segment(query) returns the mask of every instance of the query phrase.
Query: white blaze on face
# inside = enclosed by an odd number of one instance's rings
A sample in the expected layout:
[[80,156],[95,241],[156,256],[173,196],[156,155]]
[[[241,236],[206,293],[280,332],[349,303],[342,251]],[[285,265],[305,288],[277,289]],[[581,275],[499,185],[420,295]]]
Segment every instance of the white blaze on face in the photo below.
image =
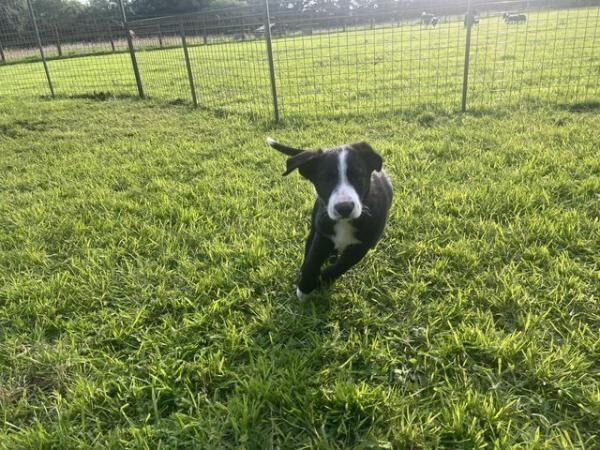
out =
[[339,177],[337,186],[334,189],[329,199],[327,207],[327,213],[332,220],[338,220],[341,218],[335,209],[335,206],[340,203],[347,202],[351,202],[354,204],[354,208],[348,219],[356,219],[362,214],[362,205],[355,189],[348,181],[347,176],[347,149],[342,149],[338,154],[338,171]]

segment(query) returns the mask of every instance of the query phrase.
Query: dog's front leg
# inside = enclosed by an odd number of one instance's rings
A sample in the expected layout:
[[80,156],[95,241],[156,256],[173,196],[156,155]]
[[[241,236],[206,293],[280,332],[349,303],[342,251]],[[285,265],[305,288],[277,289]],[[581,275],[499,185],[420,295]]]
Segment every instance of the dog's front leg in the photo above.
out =
[[334,249],[332,241],[316,232],[311,232],[312,239],[308,242],[306,247],[305,258],[302,265],[297,287],[297,296],[301,299],[320,286],[320,276],[321,268],[326,259],[330,256]]
[[356,264],[365,256],[369,249],[367,246],[361,245],[354,245],[345,249],[345,250],[340,256],[335,263],[329,266],[323,271],[322,278],[323,282],[330,283],[334,281]]

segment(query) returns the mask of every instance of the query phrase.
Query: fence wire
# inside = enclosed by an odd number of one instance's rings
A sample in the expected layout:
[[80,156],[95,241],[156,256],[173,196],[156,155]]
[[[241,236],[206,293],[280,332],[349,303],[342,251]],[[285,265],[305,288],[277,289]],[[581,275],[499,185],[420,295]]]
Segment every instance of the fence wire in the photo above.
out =
[[45,53],[49,59],[48,64],[55,90],[58,94],[73,96],[83,96],[110,93],[114,95],[132,95],[135,88],[135,81],[131,69],[131,63],[127,52],[126,32],[122,24],[116,20],[88,21],[83,28],[79,22],[78,27],[68,28],[62,27],[63,35],[58,34],[57,28],[39,28],[45,46],[51,51]]
[[278,88],[283,112],[291,110],[300,112],[318,105],[331,112],[342,110],[357,113],[368,111],[411,109],[418,105],[429,106],[456,107],[460,102],[464,49],[464,39],[462,17],[441,17],[436,25],[424,24],[419,17],[419,10],[403,10],[414,19],[388,22],[385,14],[362,15],[359,21],[351,16],[337,18],[337,27],[332,28],[331,18],[315,18],[300,22],[284,22],[299,31],[290,36],[273,41],[277,71]]
[[[546,1],[487,0],[467,2],[411,2],[383,0],[358,10],[349,6],[334,11],[298,10],[285,3],[272,4],[269,25],[278,106],[283,116],[329,114],[338,115],[392,112],[427,108],[457,110],[461,106],[466,54],[470,55],[466,96],[468,108],[493,108],[531,102],[556,104],[600,101],[600,6],[556,0]],[[138,95],[126,34],[132,37],[141,80],[146,96],[173,102],[196,102],[201,107],[266,117],[274,111],[266,39],[267,19],[264,4],[246,7],[233,7],[187,15],[134,20],[124,24],[117,10],[69,22],[43,17],[38,20],[41,50],[36,38],[30,16],[21,14],[19,23],[0,13],[0,95],[20,96],[49,94],[48,82],[40,59],[44,52],[56,94],[66,96],[113,95]],[[467,11],[472,18],[470,48],[466,48]],[[13,12],[27,4],[19,0],[5,0]]]
[[597,100],[600,92],[600,8],[579,8],[554,10],[531,9],[526,12],[524,21],[507,21],[501,13],[490,14],[480,19],[480,25],[473,28],[471,79],[469,93],[471,106],[489,106],[499,103],[513,106],[523,101],[546,101],[552,103],[579,103]]

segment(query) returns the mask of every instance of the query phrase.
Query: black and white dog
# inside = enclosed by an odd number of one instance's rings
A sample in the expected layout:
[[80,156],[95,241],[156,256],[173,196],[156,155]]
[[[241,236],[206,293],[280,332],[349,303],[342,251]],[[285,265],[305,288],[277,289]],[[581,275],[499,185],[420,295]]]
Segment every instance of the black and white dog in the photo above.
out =
[[[302,176],[314,184],[317,196],[313,209],[310,233],[306,242],[304,258],[297,284],[297,296],[302,300],[322,283],[332,282],[361,260],[371,247],[375,246],[382,234],[388,216],[393,194],[391,183],[382,168],[382,158],[365,142],[337,147],[326,150],[308,150],[289,147],[268,138],[267,144],[288,156],[286,176],[297,168]],[[331,258],[335,258],[333,263],[320,272],[322,265]]]

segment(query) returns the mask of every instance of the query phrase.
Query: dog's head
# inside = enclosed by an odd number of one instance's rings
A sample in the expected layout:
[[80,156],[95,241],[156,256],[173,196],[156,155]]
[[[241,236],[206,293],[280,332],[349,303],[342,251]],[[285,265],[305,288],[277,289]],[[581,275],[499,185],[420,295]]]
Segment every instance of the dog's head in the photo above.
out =
[[269,138],[266,142],[272,147],[289,156],[287,163],[287,169],[283,175],[287,175],[297,169],[303,177],[309,180],[314,184],[317,194],[326,205],[329,218],[335,221],[357,219],[363,212],[363,202],[369,191],[371,174],[382,169],[382,158],[365,142],[337,147],[327,150],[311,150],[299,149],[285,146]]

